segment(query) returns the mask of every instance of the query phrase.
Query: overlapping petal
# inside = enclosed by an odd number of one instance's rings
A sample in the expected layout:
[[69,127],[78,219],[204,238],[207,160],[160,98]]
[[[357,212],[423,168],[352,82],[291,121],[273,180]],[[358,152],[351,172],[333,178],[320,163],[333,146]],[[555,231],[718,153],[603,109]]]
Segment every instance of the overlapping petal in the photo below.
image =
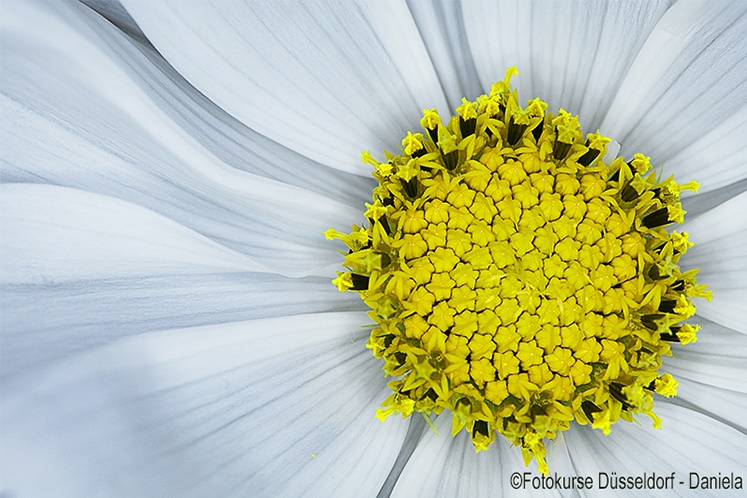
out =
[[[672,345],[673,357],[663,359],[664,369],[670,372],[678,378],[685,378],[703,385],[718,389],[747,393],[747,386],[744,381],[747,369],[744,359],[747,355],[747,337],[729,328],[722,326],[700,317],[695,317],[694,323],[701,325],[702,329],[698,334],[697,344],[684,346],[677,344]],[[729,406],[723,405],[723,410],[729,410]]]
[[[724,423],[719,422],[710,417],[687,408],[663,402],[657,404],[656,412],[664,419],[662,430],[653,429],[643,416],[641,425],[626,423],[616,424],[610,435],[604,436],[602,432],[587,426],[567,432],[565,437],[576,475],[590,475],[598,482],[600,472],[606,473],[607,483],[606,492],[629,496],[651,496],[652,489],[629,489],[613,491],[609,479],[613,477],[643,476],[643,472],[668,478],[673,471],[678,479],[674,487],[659,492],[680,496],[703,496],[703,490],[691,490],[689,484],[689,472],[696,472],[702,475],[716,476],[720,473],[740,472],[744,467],[743,458],[747,435]],[[595,483],[595,489],[599,489],[599,485]]]
[[[431,430],[426,431],[417,448],[407,463],[397,484],[394,488],[391,496],[399,498],[412,496],[445,497],[461,496],[480,497],[503,496],[562,496],[560,493],[528,490],[521,492],[512,487],[510,478],[513,471],[525,471],[520,452],[515,448],[511,448],[508,442],[486,452],[476,453],[473,445],[467,434],[463,432],[451,438],[451,413],[444,413],[436,418],[434,425],[438,434]],[[571,471],[566,467],[558,470]]]
[[45,185],[7,184],[0,186],[0,257],[4,266],[0,281],[0,292],[4,310],[0,319],[3,331],[3,346],[0,354],[3,376],[38,367],[39,363],[94,346],[104,344],[135,333],[269,316],[350,309],[361,306],[357,302],[336,293],[327,278],[288,279],[269,271],[245,255],[222,246],[171,220],[144,208],[114,198],[67,188]]
[[[148,207],[223,244],[262,260],[265,265],[287,275],[307,275],[336,261],[321,233],[328,228],[332,219],[342,227],[358,220],[351,207],[360,204],[344,194],[345,202],[253,172],[242,171],[212,154],[198,139],[183,128],[184,118],[175,121],[164,109],[170,100],[149,88],[166,84],[167,78],[154,69],[149,75],[140,75],[130,65],[151,64],[123,42],[118,47],[125,55],[101,47],[95,40],[75,31],[66,16],[82,21],[104,23],[104,19],[90,19],[73,8],[51,13],[32,5],[24,5],[3,18],[3,44],[9,48],[3,58],[2,93],[0,100],[4,115],[13,119],[13,126],[2,127],[1,142],[9,145],[3,158],[2,181],[46,183],[72,187],[117,197]],[[291,158],[286,154],[272,155],[272,150],[255,154],[251,161],[267,168]],[[251,151],[262,151],[264,140],[244,142],[243,147]],[[309,172],[323,181],[332,172],[311,168]],[[30,31],[24,27],[38,20],[42,29]],[[207,123],[186,122],[187,129],[198,128]],[[306,164],[302,161],[292,167],[300,173]],[[221,133],[211,133],[218,140],[229,140]],[[345,190],[344,185],[331,183],[338,190]],[[174,87],[169,99],[179,94]],[[67,40],[62,45],[54,42],[58,39]]]
[[747,243],[747,219],[743,214],[747,208],[747,193],[743,193],[692,220],[687,220],[682,229],[690,234],[691,240],[695,245],[682,258],[683,268],[700,268],[701,280],[709,285],[716,296],[710,303],[702,300],[698,304],[698,315],[720,324],[747,334],[747,309],[743,306],[747,299],[747,261],[744,256]]
[[[668,0],[653,1],[597,2],[590,0],[566,1],[555,2],[537,1],[497,2],[487,0],[463,2],[464,16],[470,48],[483,88],[487,88],[495,81],[501,79],[506,67],[516,65],[520,75],[511,83],[517,86],[521,100],[540,97],[548,103],[554,112],[561,107],[579,116],[583,129],[593,131],[599,128],[626,74],[648,36],[672,3]],[[602,133],[613,134],[609,127],[602,127]]]
[[677,397],[667,401],[699,412],[730,425],[743,433],[747,433],[747,425],[744,420],[747,415],[747,386],[744,381],[747,376],[747,365],[744,360],[747,355],[747,336],[743,334],[700,317],[696,317],[693,321],[701,326],[697,343],[685,346],[672,344],[673,357],[663,358],[663,370],[671,373],[679,382]]
[[[664,163],[664,172],[677,173],[678,163],[684,163],[689,173],[708,165],[709,175],[702,180],[704,192],[746,177],[744,154],[729,159],[728,152],[743,150],[744,141],[738,139],[745,131],[744,109],[747,103],[744,87],[747,82],[747,67],[744,63],[744,34],[747,29],[747,3],[726,1],[704,2],[687,0],[675,3],[661,19],[649,36],[627,73],[603,122],[602,129],[624,144],[623,153],[628,155],[640,150],[650,155],[656,164]],[[742,130],[738,135],[730,132],[735,128]],[[725,150],[717,151],[718,146],[726,146]],[[714,147],[712,153],[702,150]],[[712,141],[717,137],[725,140]]]
[[[469,38],[471,25],[464,21],[464,11],[470,9],[470,2],[434,2],[410,0],[407,4],[437,75],[442,89],[447,98],[449,111],[458,107],[463,97],[473,100],[479,95],[486,92],[487,87],[480,82],[474,60],[469,47]],[[494,79],[501,79],[505,67],[497,72]]]
[[365,313],[329,313],[259,320],[142,335],[75,357],[16,379],[4,387],[3,452],[14,457],[2,459],[3,488],[17,496],[161,496],[244,496],[299,495],[310,489],[318,496],[375,496],[396,458],[406,432],[407,422],[393,420],[384,426],[372,422],[373,413],[386,389],[385,380],[365,348]]
[[132,76],[166,114],[214,155],[230,166],[344,200],[357,202],[368,197],[370,186],[358,176],[335,170],[295,152],[258,133],[237,120],[198,91],[155,50],[123,8],[117,2],[84,1],[120,29],[98,19],[96,14],[84,8],[61,12],[70,22],[78,18],[89,19],[84,32],[93,43],[108,50],[107,54]]
[[284,0],[277,2],[188,3],[124,1],[124,5],[151,42],[178,71],[200,91],[234,117],[258,132],[308,157],[339,169],[367,176],[369,171],[359,163],[360,150],[392,148],[419,117],[423,107],[447,110],[441,89],[421,38],[404,1],[370,2],[317,1],[297,2]]

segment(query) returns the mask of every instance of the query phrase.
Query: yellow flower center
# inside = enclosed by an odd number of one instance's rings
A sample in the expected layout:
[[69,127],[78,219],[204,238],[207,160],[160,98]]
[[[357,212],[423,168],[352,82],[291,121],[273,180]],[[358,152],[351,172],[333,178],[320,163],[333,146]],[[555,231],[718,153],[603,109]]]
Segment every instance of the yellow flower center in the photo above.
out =
[[341,291],[358,291],[376,323],[367,346],[384,362],[384,372],[397,378],[388,384],[393,392],[376,415],[383,420],[393,413],[428,415],[450,409],[453,418],[452,436],[466,428],[477,451],[488,449],[498,432],[521,448],[527,465],[534,457],[541,471],[547,473],[544,441],[569,428],[572,420],[609,432],[612,425],[642,412],[661,425],[653,410],[653,393],[675,396],[677,383],[669,374],[660,375],[661,355],[671,355],[669,342],[694,343],[697,327],[681,323],[696,312],[690,297],[711,297],[704,285],[696,284],[696,269],[682,273],[676,263],[691,244],[686,233],[668,232],[664,226],[684,220],[679,195],[683,189],[697,190],[697,183],[680,185],[671,178],[658,181],[647,157],[637,153],[629,163],[619,157],[608,164],[603,160],[609,139],[596,133],[583,137],[577,118],[562,109],[555,117],[538,98],[521,107],[509,82],[516,68],[510,68],[504,80],[473,102],[465,100],[445,126],[435,110],[425,110],[421,123],[428,134],[409,133],[402,142],[402,153],[381,163],[365,152],[362,159],[373,166],[379,183],[365,212],[367,227],[354,226],[349,234],[329,230],[326,237],[341,239],[349,248],[344,267],[334,282]]

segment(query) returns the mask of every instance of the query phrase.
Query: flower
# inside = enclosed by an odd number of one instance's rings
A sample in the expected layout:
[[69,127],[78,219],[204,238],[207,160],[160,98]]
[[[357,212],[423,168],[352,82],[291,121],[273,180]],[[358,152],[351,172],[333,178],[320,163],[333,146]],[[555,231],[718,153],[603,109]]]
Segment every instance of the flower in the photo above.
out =
[[620,142],[624,156],[641,151],[679,180],[702,182],[701,195],[684,199],[686,229],[695,245],[681,261],[684,268],[701,267],[699,278],[715,291],[712,303],[698,303],[699,342],[684,349],[673,345],[677,359],[664,364],[680,383],[678,397],[656,400],[663,430],[619,423],[608,437],[590,427],[574,427],[547,450],[550,470],[564,476],[616,476],[678,475],[677,493],[687,492],[690,475],[744,474],[745,420],[747,413],[745,300],[746,182],[745,4],[737,2],[486,3],[272,2],[182,3],[92,0],[81,3],[4,3],[2,19],[2,202],[1,271],[2,491],[23,496],[112,495],[260,496],[485,495],[511,490],[510,474],[525,471],[519,451],[502,446],[476,455],[467,437],[448,438],[449,416],[436,419],[437,436],[419,419],[376,421],[373,414],[388,392],[380,363],[365,348],[367,315],[355,296],[339,295],[329,282],[341,263],[321,232],[356,223],[374,185],[358,151],[391,149],[419,122],[422,109],[438,108],[442,115],[483,91],[514,63],[522,71],[516,82],[523,100],[537,96],[578,114],[585,131],[598,129]]

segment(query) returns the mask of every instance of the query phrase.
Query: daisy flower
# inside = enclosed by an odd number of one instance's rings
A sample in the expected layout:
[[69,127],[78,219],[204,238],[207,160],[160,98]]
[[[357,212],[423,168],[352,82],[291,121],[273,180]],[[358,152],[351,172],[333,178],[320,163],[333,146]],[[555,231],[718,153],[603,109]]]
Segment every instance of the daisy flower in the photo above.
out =
[[[2,6],[0,245],[2,446],[0,494],[11,496],[484,496],[536,492],[554,495],[609,493],[649,496],[651,489],[622,489],[637,478],[676,476],[662,490],[673,495],[719,491],[747,480],[747,370],[747,257],[747,62],[747,4],[739,1],[358,1],[201,2],[66,0],[57,2],[5,1]],[[341,293],[330,283],[342,269],[341,244],[325,241],[324,231],[360,225],[377,184],[359,154],[366,149],[380,160],[419,127],[425,108],[447,120],[461,104],[467,122],[471,105],[514,65],[520,105],[539,96],[564,126],[613,137],[626,161],[643,152],[660,178],[702,184],[699,195],[683,192],[684,230],[694,244],[678,261],[683,271],[699,267],[698,281],[713,290],[713,301],[699,300],[691,325],[701,327],[695,344],[672,343],[661,369],[679,381],[677,397],[656,397],[654,409],[662,428],[620,421],[605,436],[604,423],[593,415],[546,442],[550,476],[593,480],[592,489],[561,490],[541,479],[536,460],[526,467],[521,450],[499,435],[487,451],[477,452],[466,430],[451,438],[452,414],[375,420],[378,407],[392,394],[380,360],[371,354],[369,308],[353,292]],[[567,150],[577,160],[592,147],[581,142]],[[526,127],[546,111],[537,103]],[[417,152],[420,146],[408,141],[403,153]],[[615,149],[603,159],[613,165]]]

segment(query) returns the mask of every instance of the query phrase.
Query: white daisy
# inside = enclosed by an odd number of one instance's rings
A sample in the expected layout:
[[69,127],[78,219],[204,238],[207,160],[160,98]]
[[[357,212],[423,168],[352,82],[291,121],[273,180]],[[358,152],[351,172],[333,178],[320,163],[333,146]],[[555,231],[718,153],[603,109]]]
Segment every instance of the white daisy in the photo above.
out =
[[[50,2],[5,1],[2,6],[0,93],[2,112],[0,204],[2,443],[0,492],[15,496],[490,496],[512,492],[511,473],[527,471],[520,452],[503,440],[477,455],[467,434],[449,437],[450,416],[435,419],[438,436],[419,418],[374,420],[377,407],[390,394],[379,361],[366,349],[368,310],[355,295],[338,293],[330,283],[342,261],[322,232],[359,222],[374,184],[359,151],[395,150],[407,130],[416,131],[423,109],[436,108],[447,117],[464,96],[473,100],[515,64],[521,73],[514,81],[523,100],[536,97],[577,114],[585,131],[599,130],[620,142],[625,158],[639,151],[680,181],[699,180],[702,193],[682,200],[688,216],[683,227],[696,245],[681,260],[682,268],[702,268],[698,278],[714,291],[713,302],[698,302],[699,341],[686,347],[675,344],[663,367],[680,381],[679,396],[655,402],[663,430],[620,422],[608,437],[588,426],[574,426],[547,449],[550,471],[566,476],[617,476],[678,475],[673,493],[688,494],[691,475],[746,478],[747,359],[747,216],[747,62],[747,5],[743,2],[373,2],[188,2],[90,0]],[[647,489],[618,492],[649,496]]]

